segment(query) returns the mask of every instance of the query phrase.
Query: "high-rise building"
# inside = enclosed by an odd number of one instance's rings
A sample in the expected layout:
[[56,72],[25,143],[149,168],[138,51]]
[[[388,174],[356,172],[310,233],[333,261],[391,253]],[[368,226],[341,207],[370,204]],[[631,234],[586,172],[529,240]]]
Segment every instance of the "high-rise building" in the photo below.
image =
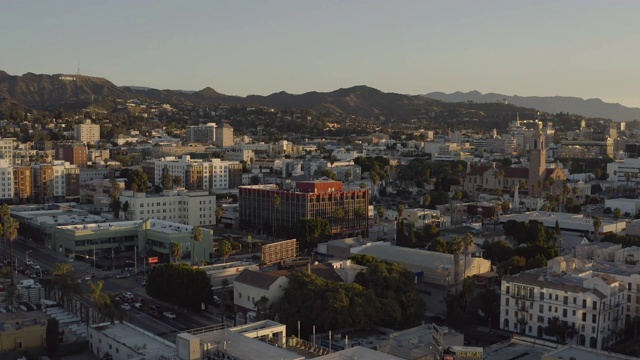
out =
[[189,126],[187,128],[186,138],[187,142],[194,142],[199,143],[214,144],[216,139],[216,131],[217,125],[214,123],[208,123],[203,125]]
[[31,199],[33,194],[32,187],[32,175],[31,166],[14,166],[12,170],[13,174],[13,179],[14,201],[17,203],[23,203],[27,202]]
[[88,162],[88,152],[87,147],[84,143],[77,141],[65,141],[61,142],[57,142],[55,145],[55,160],[60,160],[81,167],[86,167]]
[[0,159],[0,199],[6,200],[13,199],[14,191],[13,171],[12,168],[11,159]]
[[79,201],[80,176],[79,167],[63,161],[56,161],[52,164],[43,164],[33,165],[31,170],[32,174],[32,179],[34,200],[41,203],[54,202]]
[[191,159],[189,155],[184,155],[180,158],[172,157],[168,157],[158,160],[152,160],[146,161],[142,164],[143,170],[147,175],[149,181],[156,185],[162,185],[162,180],[163,172],[167,172],[173,178],[178,177],[182,179],[182,185],[188,190],[196,190],[229,189],[236,188],[242,184],[242,164],[238,162],[213,159],[206,161],[195,159]]
[[214,144],[219,147],[233,146],[234,143],[233,138],[233,127],[227,123],[223,123],[215,129],[215,135]]
[[100,125],[96,124],[92,124],[90,120],[87,119],[84,124],[78,124],[74,126],[74,139],[82,142],[86,144],[94,144],[100,140]]
[[327,219],[330,224],[332,234],[345,237],[356,237],[360,235],[364,237],[368,236],[368,215],[369,193],[367,189],[343,190],[343,183],[339,181],[306,181],[296,183],[296,187],[291,190],[280,190],[274,185],[256,185],[239,187],[239,207],[241,226],[249,228],[254,228],[270,232],[275,228],[277,233],[285,233],[289,229],[293,229],[299,220],[305,218],[311,219],[316,218]]
[[13,162],[13,156],[14,148],[16,143],[16,139],[14,138],[0,138],[0,159],[9,159],[12,164]]

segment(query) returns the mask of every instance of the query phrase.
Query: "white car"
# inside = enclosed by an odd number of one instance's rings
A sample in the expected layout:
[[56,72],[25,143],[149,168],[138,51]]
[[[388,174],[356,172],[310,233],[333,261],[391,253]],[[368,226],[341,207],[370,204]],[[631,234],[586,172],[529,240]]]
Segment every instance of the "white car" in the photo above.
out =
[[71,257],[67,257],[66,260],[68,262],[74,262],[75,260],[74,258],[70,256]]
[[131,307],[128,303],[124,303],[120,306],[125,310],[130,310],[131,308]]
[[130,292],[125,292],[123,295],[124,298],[129,299],[131,299],[135,296]]
[[176,318],[176,314],[174,312],[168,311],[166,312],[164,312],[163,315],[164,316],[171,319]]
[[32,262],[31,267],[36,270],[41,270],[41,268],[38,264],[34,263],[33,264]]

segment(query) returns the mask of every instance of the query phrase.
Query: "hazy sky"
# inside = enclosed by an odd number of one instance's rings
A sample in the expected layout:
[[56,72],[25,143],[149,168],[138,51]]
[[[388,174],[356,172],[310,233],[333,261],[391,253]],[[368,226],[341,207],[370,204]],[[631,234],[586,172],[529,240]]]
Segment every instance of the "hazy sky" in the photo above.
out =
[[192,1],[89,1],[20,1],[2,0],[0,4],[0,69],[14,75],[26,73],[75,73],[79,62],[82,74],[105,77],[119,85],[137,85],[165,89],[198,90],[208,86],[229,95],[268,94],[282,90],[292,93],[333,90],[356,85],[368,85],[384,91],[412,94],[476,90],[514,95],[562,95],[597,98],[630,106],[640,106],[640,1],[542,0],[399,1],[382,0],[344,1],[322,0],[270,1],[214,0]]

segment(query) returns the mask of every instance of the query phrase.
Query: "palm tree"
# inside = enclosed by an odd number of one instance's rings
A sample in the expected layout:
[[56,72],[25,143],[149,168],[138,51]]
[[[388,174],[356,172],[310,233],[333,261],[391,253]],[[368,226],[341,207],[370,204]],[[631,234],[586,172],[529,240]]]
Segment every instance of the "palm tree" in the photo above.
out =
[[424,195],[423,200],[423,204],[424,208],[427,208],[431,201],[431,197],[428,193]]
[[224,212],[223,208],[219,206],[220,207],[217,207],[215,212],[216,222],[216,227],[218,227],[220,223],[221,217],[223,216]]
[[109,296],[102,292],[104,281],[100,280],[96,282],[89,281],[88,283],[90,288],[90,297],[93,302],[97,312],[104,315],[105,309],[108,305],[109,301]]
[[192,230],[192,239],[194,243],[192,247],[192,261],[196,260],[195,253],[195,243],[199,243],[202,241],[203,235],[202,230],[199,226],[194,226]]
[[75,277],[75,270],[71,264],[64,262],[66,263],[56,263],[56,264],[52,273],[53,277],[51,283],[53,287],[59,291],[61,299],[61,303],[64,303],[64,301],[67,296],[75,294],[76,295],[81,293],[82,289],[80,285]]
[[266,317],[267,308],[269,301],[268,297],[262,296],[261,298],[254,302],[254,306],[256,307],[256,313],[257,321],[264,320]]
[[231,243],[228,239],[224,239],[219,241],[219,253],[225,263],[228,256],[231,252],[232,250]]
[[[19,224],[16,220],[12,218],[8,218],[4,224],[4,235],[5,239],[9,241],[10,249],[10,262],[13,263],[14,256],[13,255],[14,242],[18,235],[18,230]],[[15,283],[15,271],[12,271],[11,283],[12,287]],[[13,265],[11,270],[15,270]]]
[[594,235],[594,239],[595,241],[598,237],[598,231],[601,226],[602,226],[602,222],[600,218],[601,217],[596,216],[594,218],[593,216],[593,221]]
[[616,221],[616,234],[617,232],[617,228],[618,220],[621,218],[622,214],[621,210],[619,208],[615,208],[612,213],[613,217]]
[[170,252],[171,256],[174,260],[174,262],[179,262],[183,255],[183,248],[181,243],[177,242],[171,242],[170,245]]
[[111,324],[113,325],[117,319],[121,320],[125,318],[126,312],[119,303],[116,298],[118,296],[114,293],[109,293],[105,300],[103,313],[102,315],[106,317],[110,320]]
[[398,220],[401,220],[404,214],[405,210],[405,205],[401,204],[400,203],[397,207],[398,216]]
[[276,224],[277,210],[279,210],[281,203],[281,199],[278,194],[273,197],[273,202],[272,223],[272,233],[275,240],[276,228]]
[[462,249],[464,253],[465,258],[463,259],[465,260],[464,265],[464,273],[463,275],[465,279],[466,277],[466,262],[469,248],[474,244],[473,240],[473,236],[469,233],[466,233],[461,239],[461,243]]

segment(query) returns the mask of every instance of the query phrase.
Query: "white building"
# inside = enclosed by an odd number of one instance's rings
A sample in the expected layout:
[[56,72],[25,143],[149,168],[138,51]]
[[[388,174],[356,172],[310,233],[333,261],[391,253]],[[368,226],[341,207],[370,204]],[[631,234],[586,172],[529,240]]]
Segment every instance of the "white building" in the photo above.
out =
[[84,124],[78,124],[74,126],[74,139],[82,142],[86,144],[94,144],[100,140],[100,125],[96,124],[92,124],[90,120],[86,120]]
[[12,199],[14,196],[14,186],[13,169],[12,164],[10,158],[0,158],[0,199]]
[[8,159],[13,160],[13,154],[16,143],[16,139],[14,138],[0,138],[0,158],[3,159]]
[[[531,220],[542,222],[546,228],[554,228],[557,221],[562,233],[563,231],[587,234],[593,234],[594,230],[592,218],[579,214],[562,213],[538,211],[532,211],[519,214],[502,215],[498,220],[503,224],[511,219],[520,222],[527,222]],[[602,225],[599,229],[599,233],[614,232],[622,231],[626,229],[626,221],[622,220],[616,221],[611,219],[601,218]]]
[[621,214],[628,214],[624,216],[634,216],[640,209],[640,199],[615,198],[616,199],[606,199],[604,204],[605,208],[611,208],[613,211],[617,208],[621,210]]
[[607,164],[607,172],[609,175],[609,179],[616,182],[625,182],[636,183],[640,181],[640,158],[626,158],[620,161],[615,161]]
[[117,360],[169,359],[176,357],[176,347],[173,343],[152,334],[142,329],[125,322],[117,322],[113,324],[105,323],[88,326],[88,335],[91,353],[99,358],[107,358],[107,355],[111,355],[110,359]]
[[208,191],[166,190],[161,194],[149,194],[142,192],[135,192],[127,190],[122,192],[120,198],[121,204],[128,203],[128,212],[121,211],[119,215],[121,220],[133,220],[156,219],[194,226],[199,226],[216,225],[216,220],[215,214],[216,208],[216,196]]
[[213,159],[206,161],[195,159],[191,159],[189,155],[184,155],[180,158],[174,157],[166,157],[159,160],[152,160],[143,162],[143,168],[147,174],[150,181],[157,185],[162,183],[163,171],[167,171],[172,178],[179,177],[183,179],[184,187],[195,190],[205,190],[218,189],[225,190],[230,188],[230,186],[236,187],[240,185],[242,181],[242,166],[239,162],[233,161],[225,161],[218,159]]
[[613,276],[577,268],[562,258],[556,258],[549,261],[547,268],[535,269],[504,277],[501,284],[500,317],[501,329],[543,339],[556,340],[544,335],[544,329],[553,317],[557,317],[577,330],[576,340],[578,345],[602,349],[621,339],[625,319],[627,299],[627,290],[624,284]]
[[216,131],[217,125],[214,123],[208,123],[203,125],[189,126],[187,127],[186,140],[188,142],[192,142],[212,144],[216,141]]

